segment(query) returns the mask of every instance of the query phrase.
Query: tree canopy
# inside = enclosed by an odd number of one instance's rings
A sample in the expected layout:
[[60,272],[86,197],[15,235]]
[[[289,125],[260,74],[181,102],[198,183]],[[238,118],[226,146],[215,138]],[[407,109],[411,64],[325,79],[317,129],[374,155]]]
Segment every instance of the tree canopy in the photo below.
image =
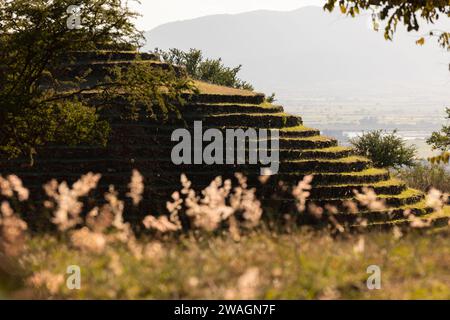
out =
[[[408,31],[417,31],[421,30],[420,18],[427,23],[433,23],[442,17],[450,17],[450,0],[328,0],[324,7],[327,11],[333,11],[337,5],[341,12],[353,17],[360,13],[361,10],[372,10],[373,24],[376,31],[380,26],[380,22],[385,22],[384,31],[384,35],[387,40],[392,40],[395,32],[399,23],[404,25]],[[425,41],[425,37],[436,37],[439,44],[444,48],[450,49],[450,32],[445,30],[432,30],[427,35],[417,39],[417,44],[422,45]]]
[[415,163],[415,158],[417,151],[414,146],[407,146],[404,140],[397,135],[395,131],[391,133],[387,133],[379,130],[364,133],[362,136],[351,139],[350,142],[359,154],[367,157],[371,159],[376,167],[389,167],[398,168],[404,166],[413,166]]
[[[444,125],[440,131],[433,132],[430,138],[426,142],[431,145],[433,150],[438,150],[442,151],[442,154],[434,157],[430,157],[428,160],[432,163],[444,163],[448,164],[450,159],[450,153],[448,152],[450,148],[450,125]],[[450,108],[446,108],[447,119],[450,119]]]
[[[108,123],[100,118],[97,110],[86,105],[77,98],[81,91],[90,89],[107,90],[111,93],[126,89],[132,94],[143,96],[145,101],[151,100],[165,109],[163,96],[175,97],[179,98],[181,91],[191,87],[187,80],[179,79],[169,72],[156,71],[149,68],[131,68],[129,77],[125,71],[112,70],[113,77],[105,77],[104,81],[100,80],[92,87],[81,87],[87,74],[83,74],[63,81],[58,78],[58,71],[62,64],[69,64],[75,61],[77,52],[101,49],[118,50],[134,50],[140,46],[143,38],[142,34],[135,26],[132,20],[139,15],[131,10],[123,0],[79,0],[75,6],[72,0],[0,0],[0,90],[0,156],[12,157],[22,155],[31,156],[36,152],[36,148],[51,142],[72,145],[82,143],[96,143],[105,144],[108,137]],[[67,87],[69,82],[72,90],[64,93],[63,88]]]

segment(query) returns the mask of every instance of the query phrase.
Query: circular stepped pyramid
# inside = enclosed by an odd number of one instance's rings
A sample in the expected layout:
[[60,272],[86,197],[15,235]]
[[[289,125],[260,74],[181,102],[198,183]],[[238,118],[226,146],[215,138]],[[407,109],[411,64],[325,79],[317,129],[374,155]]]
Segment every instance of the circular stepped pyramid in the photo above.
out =
[[[223,129],[232,128],[280,129],[279,147],[280,165],[278,174],[271,176],[267,185],[261,185],[258,180],[258,166],[242,165],[221,165],[207,166],[181,165],[175,169],[180,173],[185,173],[192,181],[205,182],[207,177],[219,175],[229,178],[237,171],[247,175],[250,186],[257,186],[261,200],[274,207],[281,208],[294,201],[288,193],[277,192],[273,189],[281,182],[288,186],[293,186],[306,175],[313,175],[313,187],[309,201],[321,205],[329,204],[342,208],[343,201],[354,200],[354,190],[361,191],[363,187],[370,187],[392,208],[392,212],[363,212],[358,216],[363,216],[371,222],[376,223],[391,221],[402,222],[404,209],[409,209],[417,215],[425,215],[429,212],[424,203],[424,195],[419,191],[410,189],[401,181],[391,178],[387,170],[374,168],[369,159],[355,155],[351,148],[338,146],[336,139],[320,135],[320,130],[304,127],[302,118],[284,113],[282,107],[266,103],[262,97],[254,103],[248,103],[247,98],[240,101],[235,97],[233,103],[223,102],[229,100],[225,93],[223,101],[207,101],[206,95],[215,93],[225,89],[219,87],[209,86],[207,92],[200,90],[204,96],[201,103],[188,103],[183,108],[183,115],[190,125],[193,120],[202,120],[204,126]],[[339,214],[338,219],[349,222],[355,219],[355,215]],[[251,93],[242,91],[243,96]]]
[[[336,139],[321,135],[319,130],[304,126],[302,118],[284,113],[283,108],[266,102],[259,94],[254,94],[257,100],[249,104],[247,96],[252,93],[241,90],[242,101],[235,97],[231,100],[226,88],[218,86],[208,85],[206,90],[203,83],[199,83],[200,93],[202,103],[188,103],[182,107],[183,115],[191,128],[194,120],[201,120],[206,128],[211,127],[223,130],[240,128],[244,130],[249,128],[264,129],[279,129],[279,147],[280,166],[278,174],[274,175],[264,185],[259,182],[259,166],[231,165],[200,166],[182,165],[175,169],[179,174],[183,173],[203,187],[208,179],[218,175],[231,179],[236,171],[243,173],[248,177],[249,185],[257,187],[258,195],[265,205],[282,210],[292,210],[294,201],[290,195],[291,187],[295,185],[306,175],[313,175],[311,195],[308,201],[321,206],[329,204],[337,207],[342,212],[336,215],[338,221],[356,225],[357,218],[362,217],[366,219],[369,228],[383,228],[410,223],[404,216],[404,211],[408,210],[415,215],[426,218],[430,217],[431,210],[425,206],[424,194],[420,191],[410,188],[403,182],[391,177],[388,170],[374,167],[369,159],[356,155],[352,148],[339,146]],[[361,192],[364,187],[373,189],[389,208],[383,211],[372,212],[362,208],[358,215],[346,213],[343,207],[344,202],[350,200],[355,201],[354,190]],[[447,224],[449,216],[440,216],[433,221],[433,225]],[[280,183],[287,187],[288,193],[277,190]],[[223,100],[219,100],[218,92],[222,92]],[[208,95],[214,96],[214,100],[208,101]],[[234,90],[233,95],[238,93]]]
[[[283,107],[266,103],[264,94],[224,87],[196,81],[199,94],[185,93],[186,104],[179,106],[185,122],[158,123],[143,115],[139,120],[133,121],[124,120],[119,116],[106,115],[111,121],[112,134],[107,147],[89,146],[72,147],[53,145],[40,149],[34,167],[28,167],[24,159],[0,161],[0,173],[14,173],[23,179],[26,186],[36,190],[42,190],[41,184],[53,178],[72,182],[89,171],[102,173],[102,178],[98,195],[113,183],[124,197],[132,169],[137,168],[145,178],[146,194],[143,207],[161,210],[172,192],[180,189],[179,178],[183,172],[193,182],[196,189],[205,188],[214,177],[232,178],[237,171],[247,175],[249,186],[257,186],[258,196],[263,203],[283,213],[295,206],[288,187],[296,185],[305,175],[314,175],[313,187],[309,201],[320,205],[331,204],[341,209],[344,201],[354,199],[354,191],[367,187],[373,189],[392,209],[388,212],[368,212],[362,209],[360,215],[337,214],[339,220],[354,223],[358,215],[367,218],[370,225],[377,228],[409,222],[403,217],[403,211],[409,209],[418,216],[426,216],[430,212],[425,206],[423,193],[409,188],[401,181],[391,178],[387,170],[374,168],[368,159],[355,155],[351,148],[339,146],[336,139],[320,135],[320,131],[304,126],[300,117],[284,113]],[[171,151],[176,142],[171,142],[171,135],[174,129],[186,126],[191,131],[194,121],[202,121],[203,128],[235,129],[279,129],[279,172],[262,185],[259,181],[259,165],[174,165],[170,157]],[[125,66],[135,62],[136,52],[107,52],[103,51],[80,56],[78,66],[101,66],[100,70],[93,67],[93,77],[100,77],[105,67],[119,64]],[[151,60],[155,57],[143,55],[137,63],[149,63],[157,67],[168,68],[165,64]],[[163,200],[159,206],[152,207],[159,196]],[[118,115],[124,101],[117,101]],[[89,93],[90,102],[95,93]]]

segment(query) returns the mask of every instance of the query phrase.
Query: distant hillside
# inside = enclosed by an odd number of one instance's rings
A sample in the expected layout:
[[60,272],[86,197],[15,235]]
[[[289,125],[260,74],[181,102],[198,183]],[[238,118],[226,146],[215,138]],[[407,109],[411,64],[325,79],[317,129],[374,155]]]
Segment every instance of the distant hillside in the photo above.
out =
[[450,99],[450,73],[448,69],[449,57],[448,53],[439,48],[433,40],[422,47],[415,45],[416,36],[401,30],[397,33],[394,42],[385,41],[382,34],[370,30],[368,14],[354,19],[348,18],[338,13],[329,14],[318,7],[307,7],[290,12],[258,11],[235,15],[217,15],[166,24],[146,33],[148,50],[158,47],[164,49],[175,47],[182,49],[196,48],[203,49],[208,57],[222,57],[227,65],[244,64],[240,77],[254,84],[256,88],[267,93],[276,91],[285,98],[303,93],[339,96],[351,96],[362,97],[372,95],[398,96],[411,94],[437,96]]

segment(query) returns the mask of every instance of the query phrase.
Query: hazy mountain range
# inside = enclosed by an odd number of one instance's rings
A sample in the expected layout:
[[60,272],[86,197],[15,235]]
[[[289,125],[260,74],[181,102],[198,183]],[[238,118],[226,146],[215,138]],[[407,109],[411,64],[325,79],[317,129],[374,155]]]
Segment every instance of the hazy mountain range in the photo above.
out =
[[[216,15],[165,24],[146,33],[147,43],[145,49],[150,50],[156,47],[166,49],[174,47],[182,49],[197,48],[202,49],[207,57],[222,57],[225,63],[231,66],[242,64],[241,78],[254,84],[258,90],[267,93],[276,92],[283,100],[302,96],[354,97],[361,98],[372,96],[396,97],[401,96],[436,99],[440,101],[450,101],[450,74],[448,65],[450,55],[436,44],[435,40],[431,39],[421,48],[414,43],[420,36],[403,31],[403,26],[398,31],[393,42],[385,41],[382,32],[374,32],[371,27],[369,13],[354,19],[346,17],[338,13],[328,13],[317,7],[305,7],[291,12],[259,11],[233,15]],[[446,22],[445,28],[450,29],[450,24]]]

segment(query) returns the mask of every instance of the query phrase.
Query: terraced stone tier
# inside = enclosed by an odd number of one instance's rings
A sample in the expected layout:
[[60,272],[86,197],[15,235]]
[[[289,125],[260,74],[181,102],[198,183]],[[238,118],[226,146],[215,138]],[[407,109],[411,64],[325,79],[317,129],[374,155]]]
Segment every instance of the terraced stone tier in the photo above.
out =
[[334,147],[338,144],[336,139],[323,136],[311,136],[313,137],[295,138],[280,138],[279,140],[280,148],[283,149],[299,150],[306,149],[317,149]]
[[311,185],[336,184],[353,184],[373,183],[389,180],[389,172],[384,169],[378,169],[370,168],[361,171],[351,172],[318,172],[310,171],[306,173],[301,173],[299,172],[284,174],[283,173],[270,177],[270,181],[274,181],[275,185],[282,181],[292,185],[303,179],[305,175],[313,175],[314,177]]
[[[394,227],[395,225],[406,224],[410,223],[406,217],[405,219],[404,212],[407,210],[417,217],[424,218],[428,217],[432,211],[431,209],[427,208],[424,200],[411,205],[402,206],[380,212],[361,211],[358,215],[354,215],[346,213],[336,215],[337,220],[342,223],[349,223],[354,228],[359,227],[368,228],[366,229],[385,228],[383,229]],[[358,219],[362,217],[365,221],[362,227]]]
[[315,148],[309,149],[280,149],[280,158],[285,159],[335,159],[348,157],[355,154],[353,148],[337,146],[331,146],[333,147],[328,147],[313,149]]
[[200,92],[197,94],[186,93],[184,96],[189,103],[229,103],[252,104],[256,104],[258,105],[264,103],[266,97],[262,94],[250,91],[231,88],[220,86],[215,85],[200,81],[194,81],[194,82]]
[[290,138],[308,137],[313,136],[320,135],[320,130],[315,129],[311,128],[301,125],[297,126],[281,128],[280,131],[280,136]]
[[[279,136],[285,138],[302,138],[316,136],[320,135],[320,130],[315,129],[307,127],[303,125],[296,125],[296,126],[280,128],[275,128],[279,130]],[[229,125],[225,126],[212,126],[222,131],[229,129],[241,129],[245,131],[249,129],[266,130],[274,130],[274,128],[269,128],[259,126],[255,128],[254,126],[244,126],[246,125],[234,126]],[[209,128],[208,124],[203,126],[206,128]],[[276,111],[280,107],[276,107]],[[279,113],[278,111],[274,113]]]
[[298,160],[294,160],[280,163],[282,167],[284,163],[284,167],[297,172],[313,170],[315,172],[328,172],[326,171],[343,172],[360,171],[369,167],[371,163],[369,159],[363,157],[355,156],[343,158],[337,159],[320,159]]
[[[411,206],[405,206],[398,209],[399,212],[404,212],[405,210],[409,210],[417,217],[419,217],[425,221],[429,221],[429,225],[425,228],[437,228],[448,227],[450,219],[450,209],[447,207],[443,212],[439,213],[432,213],[432,209],[426,208],[424,201]],[[370,223],[366,226],[363,227],[368,230],[383,230],[390,229],[394,227],[407,227],[411,225],[411,220],[399,214],[397,217],[392,218],[392,216],[389,216],[390,219],[375,221]],[[352,227],[355,228],[360,228],[360,225],[358,223],[354,223]]]
[[182,106],[181,111],[185,119],[192,119],[190,118],[198,119],[199,114],[212,114],[235,113],[280,113],[284,111],[282,106],[275,106],[267,103],[257,104],[228,103],[227,103],[190,103]]
[[[384,193],[378,194],[379,198],[385,201],[386,205],[393,208],[414,204],[424,199],[423,193],[417,190],[411,189],[406,189],[398,194],[394,194]],[[342,207],[343,202],[347,200],[356,201],[356,197],[350,196],[349,197],[329,198],[322,198],[312,199],[310,200],[319,205],[323,205],[328,204],[336,206],[340,208]]]
[[[113,68],[117,68],[124,70],[135,64],[143,65],[153,68],[157,68],[168,71],[170,70],[174,71],[177,76],[184,76],[184,70],[180,68],[174,67],[166,63],[162,63],[158,61],[150,60],[144,60],[130,61],[126,60],[122,61],[118,60],[110,60],[108,61],[95,61],[87,63],[80,61],[78,63],[66,65],[66,68],[58,71],[60,72],[55,72],[55,76],[64,81],[73,81],[74,78],[83,76],[86,82],[81,85],[82,88],[87,88],[91,87],[98,82],[99,79],[103,79],[107,76],[111,76],[110,70]],[[86,75],[87,69],[90,72]]]
[[78,64],[90,64],[94,61],[130,61],[138,59],[143,60],[150,60],[157,61],[157,56],[153,54],[147,53],[139,53],[136,51],[118,51],[102,50],[97,51],[78,51],[74,53],[76,59]]
[[203,120],[206,126],[213,126],[217,127],[226,126],[232,126],[236,127],[240,124],[249,127],[280,128],[286,126],[297,126],[302,124],[302,119],[299,117],[290,115],[283,113],[275,113],[271,114],[261,113],[226,113],[222,114],[215,114],[201,118],[198,120]]
[[352,197],[354,194],[354,190],[361,192],[364,187],[372,189],[378,194],[382,194],[397,195],[402,193],[407,188],[406,184],[402,182],[395,179],[390,179],[392,180],[383,181],[375,183],[353,184],[323,185],[316,185],[311,192],[310,199],[321,199],[329,197],[343,197],[341,198]]
[[[359,172],[349,172],[335,173],[325,172],[321,173],[313,172],[304,173],[294,172],[296,173],[279,174],[268,177],[268,182],[269,186],[276,186],[281,183],[292,186],[295,185],[307,175],[314,175],[312,186],[330,184],[330,185],[343,184],[364,184],[375,183],[385,181],[390,179],[389,174],[386,170],[370,168]],[[203,182],[203,184],[198,184],[198,188],[207,186],[210,181],[208,178],[217,174],[217,170],[213,170],[210,167],[210,170],[203,170],[193,171],[186,173],[190,179],[197,181]],[[247,176],[250,186],[261,186],[260,182],[260,177],[253,172],[249,172],[241,170],[237,171],[233,168],[226,171],[219,172],[224,179],[232,179],[235,172],[240,172]],[[178,186],[177,182],[174,187]],[[182,173],[181,169],[178,173]]]
[[[335,160],[321,159],[299,160],[282,160],[279,164],[279,174],[299,173],[305,175],[311,172],[317,173],[326,172],[332,172],[336,173],[345,172],[358,172],[367,168],[370,166],[370,161],[365,158],[354,156]],[[199,164],[195,165],[191,164],[181,164],[175,167],[170,163],[163,163],[160,167],[170,169],[174,172],[183,173],[189,175],[198,173],[206,175],[217,173],[243,172],[249,175],[259,175],[261,167],[268,167],[261,164],[254,165],[248,164],[217,164],[211,165]],[[144,166],[152,165],[156,161],[139,161],[135,160],[134,163]],[[121,166],[120,162],[116,161],[116,168]],[[123,162],[125,166],[127,164]]]
[[[126,150],[123,146],[110,145],[106,147],[84,146],[70,147],[54,145],[38,149],[41,155],[36,161],[44,164],[55,162],[64,159],[70,160],[89,161],[93,159],[115,159],[110,156],[115,155]],[[354,151],[350,148],[344,147],[331,147],[320,149],[284,149],[278,150],[281,159],[296,159],[300,160],[319,159],[326,159],[330,160],[337,159],[346,158],[354,155]],[[138,156],[137,157],[130,155],[129,159],[134,159],[137,161],[155,160],[155,151],[165,150],[166,157],[156,158],[160,160],[170,161],[170,151],[176,142],[172,142],[162,145],[133,143],[133,148]],[[11,160],[7,163],[13,167],[24,162],[22,160]],[[260,149],[259,150],[246,148],[247,155],[251,151],[257,151],[270,152],[270,150]],[[134,137],[148,142],[150,139],[145,140],[141,135],[136,134]],[[152,139],[157,139],[162,136],[154,135]],[[225,148],[219,150],[226,152]],[[167,136],[164,136],[168,142]]]

